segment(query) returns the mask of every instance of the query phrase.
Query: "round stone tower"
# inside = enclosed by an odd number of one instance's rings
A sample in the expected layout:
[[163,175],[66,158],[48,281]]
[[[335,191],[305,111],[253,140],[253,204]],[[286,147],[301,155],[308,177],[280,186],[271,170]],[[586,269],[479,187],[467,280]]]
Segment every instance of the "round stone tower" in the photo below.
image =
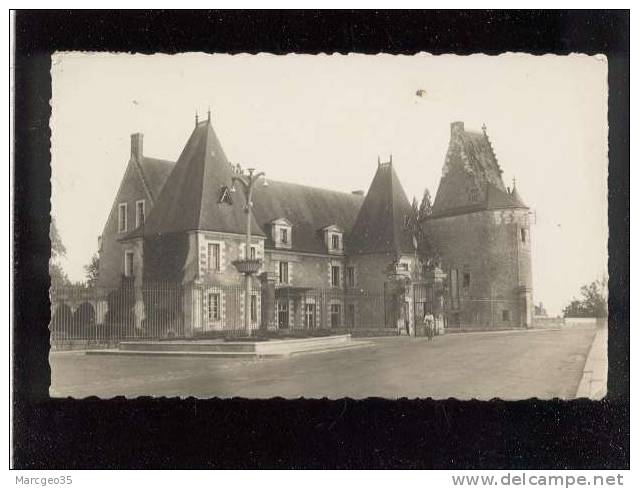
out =
[[515,185],[506,189],[501,178],[502,173],[484,127],[481,132],[466,131],[463,122],[454,122],[451,126],[451,138],[431,216],[424,226],[438,249],[443,268],[448,274],[447,299],[447,327],[465,329],[497,329],[527,327],[531,325],[533,308],[531,264],[531,213],[520,197]]

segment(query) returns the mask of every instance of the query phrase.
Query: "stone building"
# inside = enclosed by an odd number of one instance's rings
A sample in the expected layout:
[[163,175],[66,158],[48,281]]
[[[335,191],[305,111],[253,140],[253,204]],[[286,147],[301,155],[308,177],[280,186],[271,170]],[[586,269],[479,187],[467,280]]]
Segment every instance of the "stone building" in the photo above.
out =
[[130,158],[98,243],[99,255],[99,282],[102,287],[112,288],[120,285],[125,263],[124,247],[119,239],[143,224],[146,217],[154,206],[162,188],[173,168],[174,162],[145,156],[143,150],[143,135],[138,133],[131,135],[131,147]]
[[[368,192],[341,192],[270,180],[267,186],[256,185],[253,196],[251,249],[245,251],[246,204],[244,194],[234,189],[233,176],[238,169],[229,162],[209,118],[198,121],[176,163],[153,159],[143,155],[142,135],[132,135],[131,158],[100,241],[100,284],[104,287],[132,286],[136,328],[142,328],[162,315],[162,295],[151,291],[154,284],[180,284],[178,312],[185,335],[242,328],[244,313],[243,280],[232,261],[248,257],[262,260],[260,273],[253,279],[250,316],[253,328],[286,329],[398,328],[424,313],[416,307],[421,299],[408,285],[390,316],[388,281],[416,279],[422,268],[404,223],[411,207],[391,162],[379,163]],[[448,289],[444,289],[449,327],[521,327],[529,324],[531,297],[528,211],[515,190],[505,190],[498,165],[486,136],[465,131],[462,123],[454,123],[444,170],[430,219],[424,225],[438,242]]]
[[449,328],[495,328],[526,327],[531,325],[533,308],[532,295],[530,212],[518,194],[514,181],[512,188],[506,188],[502,180],[502,172],[484,127],[482,133],[465,130],[463,122],[453,122],[451,126],[450,141],[430,220],[426,224],[426,231],[435,241],[441,257],[441,265],[448,274],[447,316]]

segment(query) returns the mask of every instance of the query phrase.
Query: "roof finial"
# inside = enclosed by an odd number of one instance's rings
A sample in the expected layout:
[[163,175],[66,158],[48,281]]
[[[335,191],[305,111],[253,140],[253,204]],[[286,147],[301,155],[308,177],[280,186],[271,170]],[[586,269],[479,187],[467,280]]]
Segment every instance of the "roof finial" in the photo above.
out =
[[512,179],[513,191],[516,187],[516,178],[514,175]]
[[393,164],[392,163],[392,153],[390,153],[389,159],[389,163]]
[[196,109],[195,114],[195,125],[197,128],[198,122],[198,113]]
[[211,112],[210,105],[209,105],[207,113],[208,121],[209,123],[211,119]]
[[485,136],[486,134],[486,128],[487,130],[485,123],[483,123],[481,128],[484,134]]
[[381,165],[381,160],[379,154],[377,160],[378,158],[378,166]]

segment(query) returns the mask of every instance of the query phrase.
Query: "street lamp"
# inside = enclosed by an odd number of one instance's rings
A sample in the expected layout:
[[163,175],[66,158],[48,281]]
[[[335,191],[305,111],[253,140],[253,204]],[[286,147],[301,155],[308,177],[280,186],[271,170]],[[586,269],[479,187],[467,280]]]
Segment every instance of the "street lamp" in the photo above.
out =
[[[245,249],[244,259],[240,259],[233,262],[238,271],[245,276],[244,320],[247,336],[251,335],[250,321],[251,295],[251,276],[259,271],[261,264],[261,260],[257,259],[251,259],[250,255],[251,239],[251,220],[253,203],[252,198],[254,184],[261,178],[265,176],[264,172],[255,173],[255,168],[248,168],[244,173],[238,164],[234,170],[234,174],[232,178],[232,191],[235,191],[235,184],[239,183],[244,193],[246,203],[244,209],[246,216],[246,226]],[[265,178],[263,184],[266,185]]]

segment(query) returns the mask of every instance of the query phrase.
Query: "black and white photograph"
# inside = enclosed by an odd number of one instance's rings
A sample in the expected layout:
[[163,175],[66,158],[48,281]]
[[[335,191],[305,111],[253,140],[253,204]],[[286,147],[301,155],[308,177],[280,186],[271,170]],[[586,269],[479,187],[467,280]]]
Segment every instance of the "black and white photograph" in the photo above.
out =
[[141,10],[115,1],[109,10],[18,10],[9,12],[9,306],[8,391],[10,483],[16,487],[219,486],[333,487],[406,485],[425,487],[632,486],[630,470],[630,10],[562,10],[478,9],[473,5],[431,10],[395,5],[370,11],[328,2],[325,10],[273,3],[267,9],[190,9],[189,2]]
[[144,55],[60,52],[52,56],[51,145],[52,164],[50,394],[55,397],[171,396],[269,398],[446,398],[490,400],[604,398],[607,380],[607,58],[601,55],[537,56],[522,54],[456,56],[326,55]]

